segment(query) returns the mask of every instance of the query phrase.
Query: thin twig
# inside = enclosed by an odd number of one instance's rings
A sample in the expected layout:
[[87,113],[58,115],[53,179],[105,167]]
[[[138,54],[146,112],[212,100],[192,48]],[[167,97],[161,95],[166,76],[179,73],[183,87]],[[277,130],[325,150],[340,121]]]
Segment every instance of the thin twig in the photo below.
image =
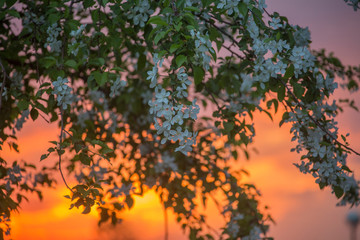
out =
[[231,49],[231,46],[229,46],[223,45],[224,48],[228,50],[231,54],[235,55],[239,58],[244,60],[245,58],[237,53]]
[[205,84],[204,85],[205,90],[209,93],[209,94],[216,105],[219,111],[221,111],[225,106],[225,105],[221,107],[220,106],[215,97],[214,97],[212,92],[207,88]]
[[5,68],[2,63],[1,58],[0,60],[0,66],[2,70],[3,74],[3,80],[1,85],[0,96],[0,109],[1,111],[2,103],[2,95],[5,87],[5,83],[7,76],[7,74]]
[[62,157],[61,159],[62,152],[61,154],[62,148],[62,138],[64,130],[63,117],[63,110],[61,105],[60,109],[61,121],[61,128],[59,140],[59,150],[58,154],[59,158],[59,170],[64,183],[65,183],[66,187],[73,193],[74,193],[72,189],[71,189],[67,183],[62,171],[61,166]]
[[48,123],[49,123],[51,122],[44,117],[46,116],[43,116],[39,111],[39,115]]
[[[98,0],[99,7],[98,12],[98,16],[99,20],[98,25],[98,33],[102,32],[101,31],[101,27],[100,27],[102,23],[101,22],[101,4],[102,0]],[[102,56],[101,55],[100,50],[100,36],[99,34],[97,39],[98,43],[98,57]]]
[[37,82],[40,82],[41,84],[40,80],[39,63],[38,59],[39,59],[38,53],[37,50],[37,38],[36,40],[37,32],[37,25],[35,24],[34,34],[33,39],[33,45],[35,53],[36,64],[37,78]]
[[[326,129],[312,116],[307,112],[307,114],[312,121],[327,135],[337,144],[352,152],[357,155],[360,156],[360,153],[359,153],[351,148],[340,142]],[[290,94],[293,98],[297,105],[304,109],[307,109],[298,99],[294,94],[289,88],[284,81],[280,79],[280,82],[284,85],[287,90],[288,94]],[[290,108],[292,107],[288,105]]]
[[[109,158],[104,155],[97,153],[89,149],[89,147],[84,144],[81,144],[86,150],[87,151],[91,153],[107,160],[110,164],[112,167],[112,163],[111,163]],[[70,133],[65,129],[62,130],[67,134],[72,138],[73,138],[72,134]]]

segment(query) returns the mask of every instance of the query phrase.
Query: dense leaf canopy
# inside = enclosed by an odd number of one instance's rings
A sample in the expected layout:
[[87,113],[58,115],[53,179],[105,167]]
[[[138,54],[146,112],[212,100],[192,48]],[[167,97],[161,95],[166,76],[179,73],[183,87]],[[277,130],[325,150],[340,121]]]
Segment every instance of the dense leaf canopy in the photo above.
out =
[[[296,151],[299,155],[298,167],[301,172],[312,174],[320,188],[330,187],[341,204],[359,205],[359,184],[346,163],[349,154],[360,155],[347,144],[346,136],[340,135],[334,118],[344,105],[327,101],[338,85],[334,80],[335,76],[343,77],[345,88],[352,91],[357,90],[360,73],[360,67],[343,66],[337,58],[323,51],[310,51],[310,30],[289,23],[287,18],[276,13],[267,13],[264,0],[201,0],[162,1],[74,0],[61,1],[53,0],[2,0],[0,4],[0,56],[1,78],[0,107],[0,148],[7,146],[18,152],[16,137],[25,122],[41,118],[49,123],[56,122],[59,127],[59,140],[49,139],[53,145],[40,158],[44,162],[52,154],[59,159],[54,167],[36,170],[34,165],[24,162],[9,163],[5,156],[0,157],[0,218],[6,223],[1,232],[8,234],[7,221],[13,211],[17,210],[27,191],[35,192],[42,198],[41,186],[53,186],[55,182],[53,171],[59,172],[69,190],[70,207],[81,207],[86,215],[95,205],[99,212],[99,224],[107,222],[118,223],[120,211],[133,208],[133,195],[142,195],[152,189],[156,192],[165,208],[172,211],[190,239],[265,239],[271,217],[258,206],[259,193],[254,185],[243,182],[242,177],[246,172],[231,165],[234,160],[249,157],[248,147],[255,137],[254,112],[261,112],[272,118],[277,111],[283,113],[280,125],[290,124]],[[226,223],[219,232],[210,227],[200,207],[210,200],[215,202]],[[65,172],[76,178],[78,184],[69,187]],[[360,7],[358,1],[345,1],[356,10]],[[346,99],[341,101],[356,109],[354,102]]]

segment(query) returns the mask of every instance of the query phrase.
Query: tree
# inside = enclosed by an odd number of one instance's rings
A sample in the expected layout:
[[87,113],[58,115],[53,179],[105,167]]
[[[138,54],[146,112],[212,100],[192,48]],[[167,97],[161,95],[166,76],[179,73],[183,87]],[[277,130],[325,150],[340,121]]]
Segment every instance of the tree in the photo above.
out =
[[[26,120],[35,120],[40,116],[48,122],[59,122],[59,137],[42,157],[43,162],[51,153],[59,156],[56,166],[35,172],[33,165],[15,162],[10,165],[6,159],[1,158],[0,177],[3,181],[0,194],[2,222],[9,219],[12,212],[18,209],[26,191],[35,192],[42,198],[39,186],[51,186],[55,184],[52,172],[59,171],[69,191],[70,207],[82,207],[86,215],[95,204],[100,214],[99,224],[107,222],[117,223],[121,210],[133,208],[133,195],[142,195],[151,188],[157,192],[165,208],[173,210],[190,239],[252,239],[265,238],[271,217],[257,206],[259,195],[255,186],[241,181],[244,171],[231,168],[229,161],[243,157],[249,158],[248,147],[256,133],[252,120],[254,111],[263,112],[271,118],[281,107],[283,114],[280,126],[285,123],[292,125],[293,140],[298,144],[293,150],[300,154],[299,170],[313,175],[320,188],[330,187],[342,204],[359,205],[359,184],[346,164],[348,154],[359,154],[349,146],[344,135],[339,136],[334,118],[341,108],[336,102],[329,104],[328,99],[337,86],[334,75],[345,76],[349,90],[358,89],[359,68],[343,66],[338,59],[321,51],[311,53],[309,49],[310,35],[307,29],[290,25],[286,17],[267,13],[264,1],[150,1],[144,0],[124,2],[111,0],[57,1],[9,1],[1,1],[2,12],[0,65],[2,69],[2,80],[0,96],[0,130],[1,148],[6,143],[17,152],[16,135]],[[226,222],[219,236],[206,222],[206,217],[199,209],[198,205],[205,205],[210,198],[215,201]],[[77,186],[69,186],[63,173],[63,161],[67,161],[66,171],[78,179]],[[217,201],[214,194],[222,194],[226,201]],[[350,1],[355,11],[360,7],[358,1]],[[224,146],[214,145],[214,141],[224,141]],[[198,195],[202,199],[201,203],[194,201]]]

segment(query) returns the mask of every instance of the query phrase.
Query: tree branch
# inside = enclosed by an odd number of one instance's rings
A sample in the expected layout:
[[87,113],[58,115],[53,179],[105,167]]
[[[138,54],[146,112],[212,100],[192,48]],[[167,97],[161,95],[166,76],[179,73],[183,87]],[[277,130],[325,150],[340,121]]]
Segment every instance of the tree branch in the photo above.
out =
[[6,72],[5,68],[2,63],[1,58],[0,61],[0,66],[2,70],[3,74],[3,80],[1,85],[0,96],[0,109],[1,111],[2,103],[2,95],[5,87],[5,83],[6,79],[8,76]]
[[58,163],[59,161],[59,170],[64,183],[65,183],[66,187],[73,193],[74,193],[72,189],[71,189],[67,183],[62,171],[61,165],[62,159],[61,157],[62,153],[61,154],[62,148],[62,138],[64,130],[63,117],[63,110],[61,105],[60,109],[61,121],[61,128],[59,140],[59,150],[58,154],[59,158]]
[[[360,153],[356,151],[351,148],[340,142],[323,126],[312,116],[307,112],[307,114],[312,121],[327,135],[337,144],[350,151],[359,156],[360,156]],[[296,104],[300,107],[307,110],[307,108],[303,105],[289,88],[284,81],[280,79],[280,82],[284,85],[287,90],[288,94],[290,94],[293,98]],[[287,105],[290,107],[292,106]],[[292,108],[291,109],[293,112]]]

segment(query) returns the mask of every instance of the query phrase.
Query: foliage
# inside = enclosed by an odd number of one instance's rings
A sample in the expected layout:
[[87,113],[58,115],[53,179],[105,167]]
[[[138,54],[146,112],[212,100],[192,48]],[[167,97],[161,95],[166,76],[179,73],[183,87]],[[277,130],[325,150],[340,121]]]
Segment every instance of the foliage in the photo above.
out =
[[[0,0],[1,14],[0,62],[3,77],[0,95],[0,148],[7,144],[17,152],[16,136],[25,121],[41,119],[59,124],[59,139],[40,157],[44,162],[51,155],[58,155],[58,163],[52,168],[45,168],[37,173],[33,172],[34,166],[24,162],[21,166],[16,162],[9,167],[6,159],[0,158],[0,178],[5,182],[0,185],[1,220],[10,219],[11,212],[17,210],[24,196],[23,191],[37,192],[42,197],[39,185],[53,186],[55,182],[50,172],[59,170],[69,191],[70,207],[83,207],[83,214],[89,213],[96,205],[100,215],[99,224],[107,222],[118,223],[121,211],[133,208],[135,195],[142,195],[151,189],[156,191],[165,208],[173,211],[189,239],[265,239],[271,217],[258,206],[259,194],[255,186],[242,182],[244,171],[235,169],[228,164],[244,155],[249,159],[248,146],[256,135],[252,116],[257,110],[271,117],[283,106],[283,116],[280,124],[289,123],[296,147],[292,149],[301,155],[298,167],[302,172],[312,174],[321,188],[330,187],[342,204],[359,205],[359,184],[346,164],[348,154],[359,154],[350,147],[343,135],[339,136],[334,118],[341,107],[336,103],[328,104],[328,99],[337,86],[334,80],[335,75],[344,76],[349,90],[358,89],[360,69],[355,67],[344,67],[338,59],[321,51],[310,53],[310,34],[308,29],[290,25],[287,18],[276,13],[268,14],[264,0],[241,0],[122,1],[112,0],[24,1]],[[206,205],[210,198],[214,200],[226,222],[219,235],[209,226],[199,206]],[[78,185],[69,187],[61,167],[65,160],[67,173],[76,177]],[[353,102],[347,100],[351,107],[356,108]]]

